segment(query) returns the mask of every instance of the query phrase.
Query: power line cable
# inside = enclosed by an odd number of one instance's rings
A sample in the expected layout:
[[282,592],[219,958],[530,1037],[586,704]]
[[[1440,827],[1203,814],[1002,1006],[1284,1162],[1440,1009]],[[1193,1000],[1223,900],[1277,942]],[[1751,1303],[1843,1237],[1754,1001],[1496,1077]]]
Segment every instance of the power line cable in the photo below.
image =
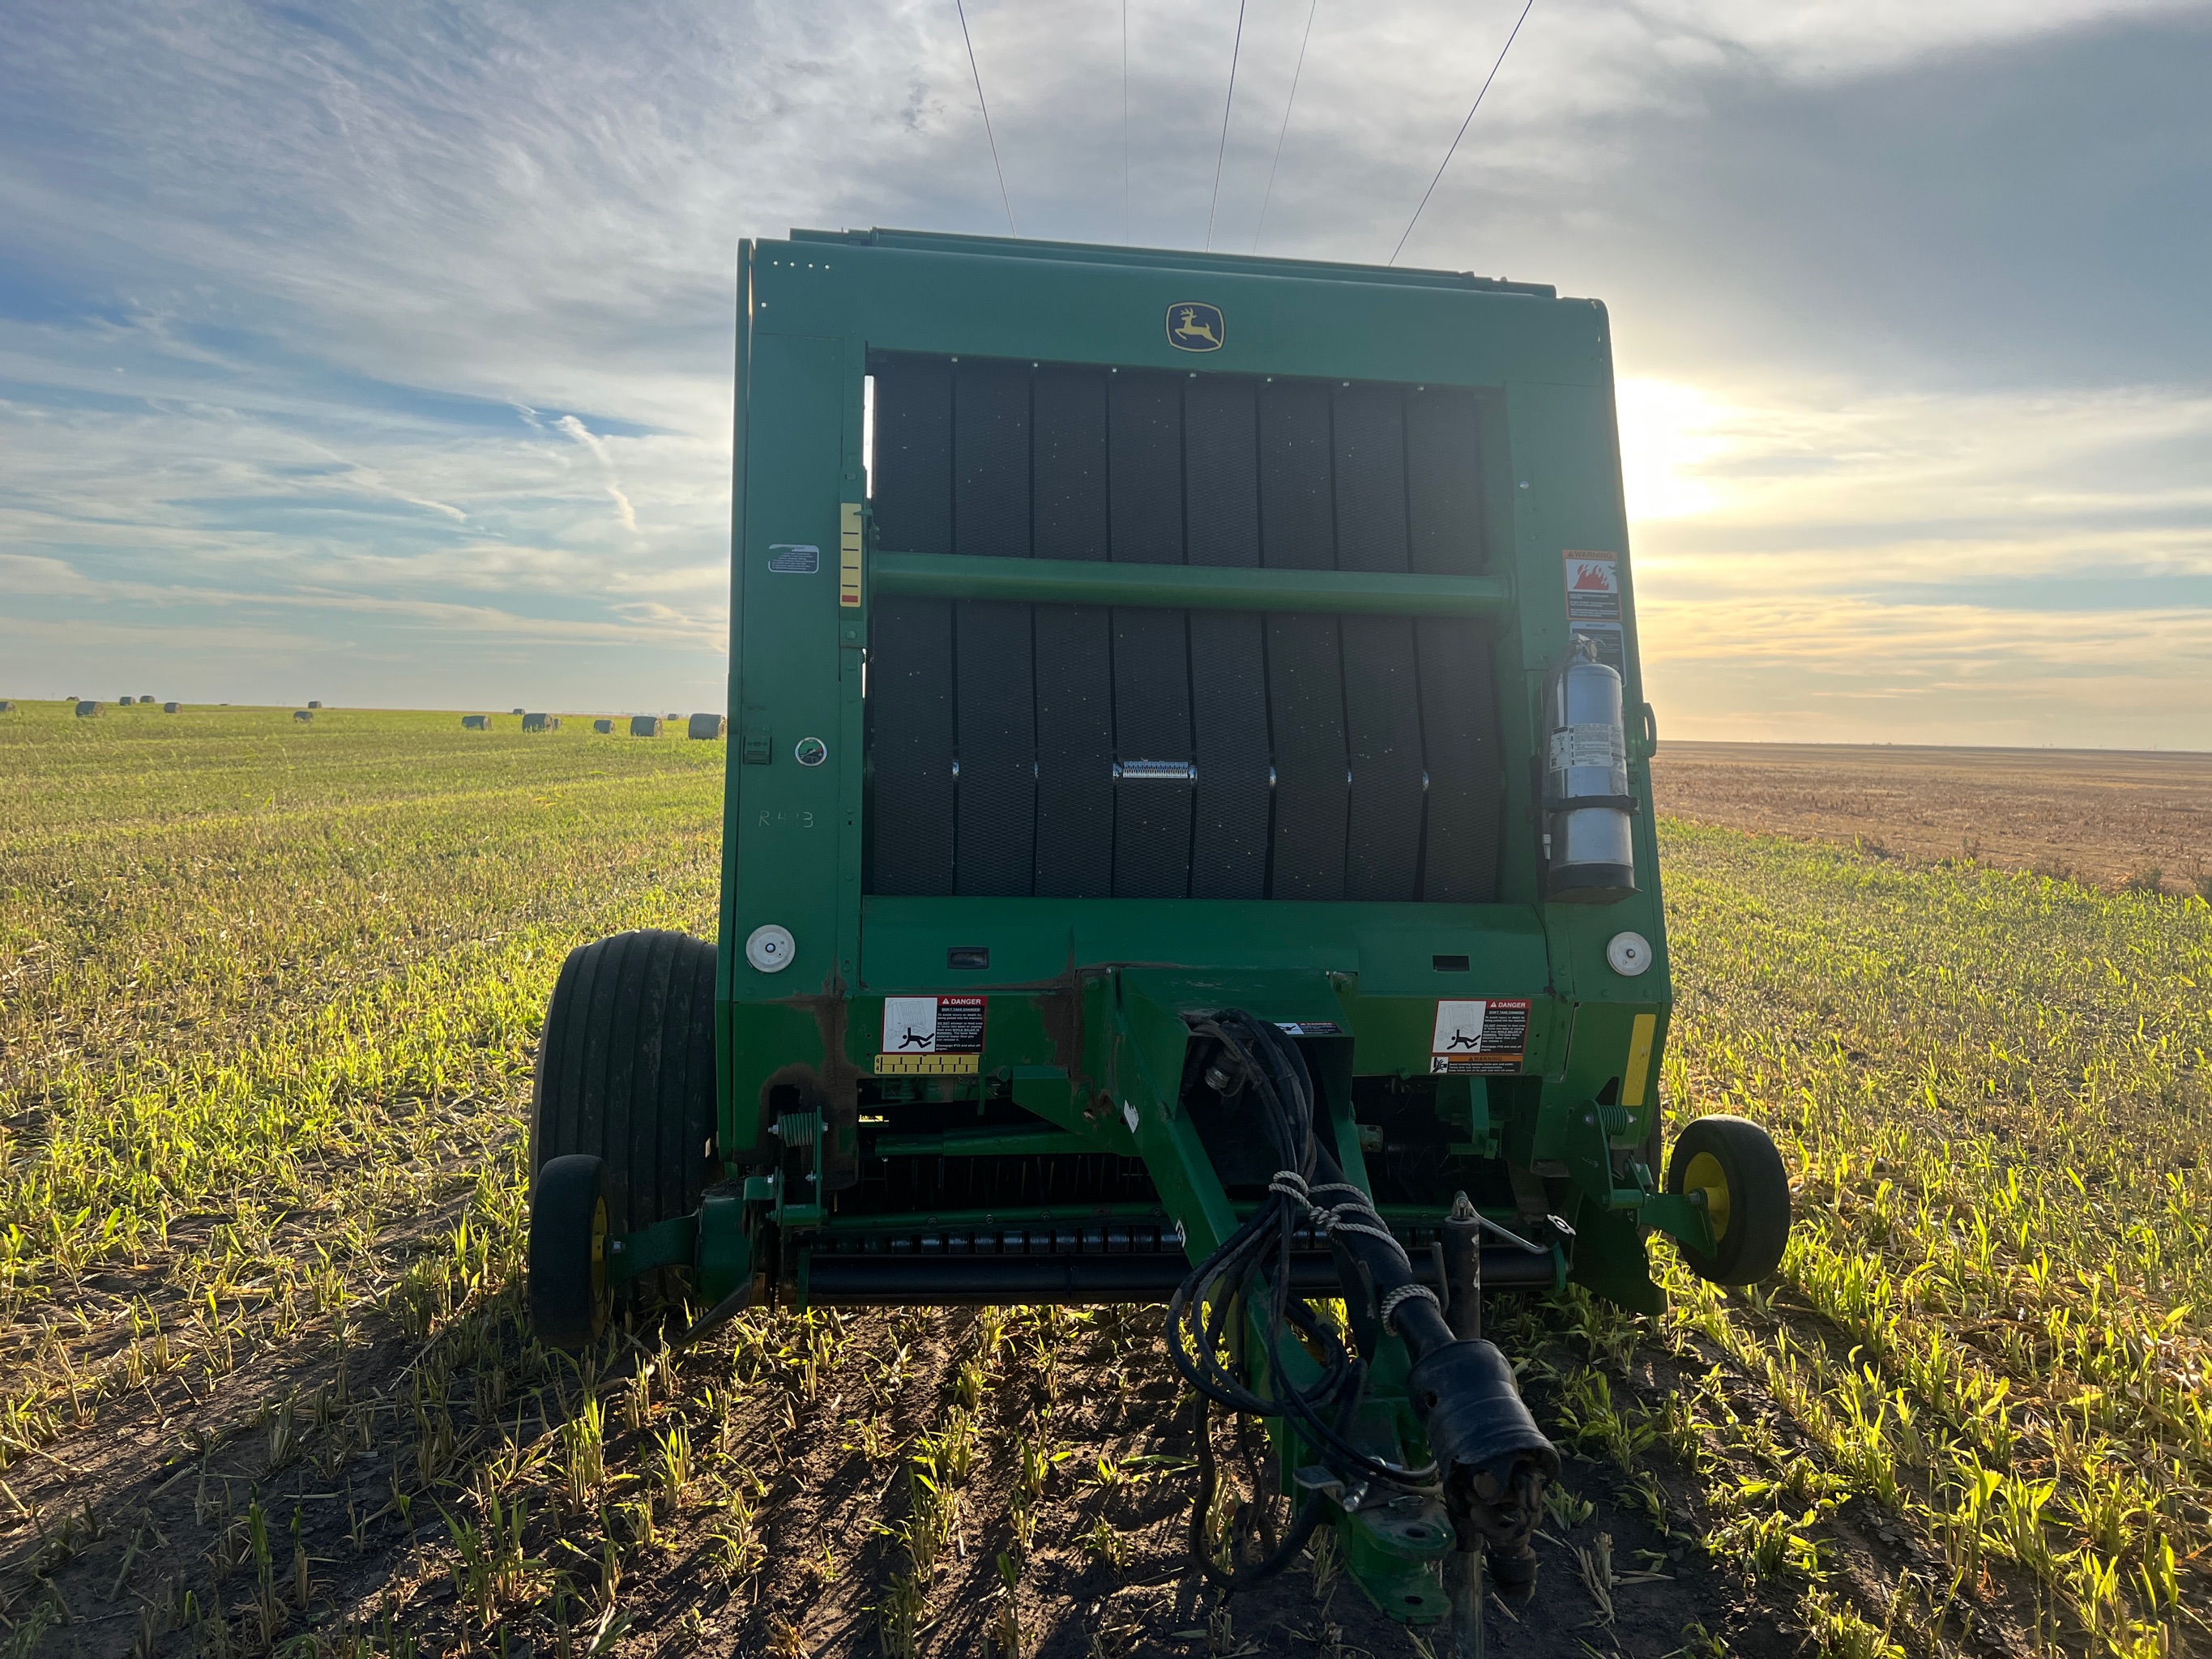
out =
[[1273,188],[1296,95],[1318,0],[1311,0],[1291,88],[1261,207],[1250,250],[1255,252],[1264,224],[1265,216],[1271,200]]
[[1241,51],[1241,32],[1245,12],[1245,0],[1240,0],[1235,39],[1232,46],[1232,58],[1219,147],[1217,157],[1217,171],[1210,207],[1205,249],[1210,250],[1225,151],[1225,143],[1233,103],[1234,87],[1238,59]]
[[1011,234],[1019,238],[989,117],[970,33],[965,19],[963,0],[956,0],[956,8],[961,24],[984,122]]
[[1522,10],[1454,140],[1388,262],[1389,265],[1394,265],[1466,131],[1534,3],[1534,0],[1527,0]]

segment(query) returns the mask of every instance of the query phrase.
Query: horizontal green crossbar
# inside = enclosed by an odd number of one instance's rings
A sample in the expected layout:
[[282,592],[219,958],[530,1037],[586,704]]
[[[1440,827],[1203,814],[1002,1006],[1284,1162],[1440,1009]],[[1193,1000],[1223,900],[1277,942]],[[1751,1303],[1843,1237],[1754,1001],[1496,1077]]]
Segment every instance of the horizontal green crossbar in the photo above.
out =
[[870,570],[876,592],[890,595],[1185,609],[1493,617],[1506,611],[1510,595],[1504,580],[1492,577],[1146,564],[878,551],[871,557]]

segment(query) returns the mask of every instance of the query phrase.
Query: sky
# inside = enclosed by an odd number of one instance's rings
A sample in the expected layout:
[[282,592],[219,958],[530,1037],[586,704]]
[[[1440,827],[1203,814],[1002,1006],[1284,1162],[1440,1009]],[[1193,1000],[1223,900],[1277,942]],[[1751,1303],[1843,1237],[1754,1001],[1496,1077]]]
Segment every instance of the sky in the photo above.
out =
[[[1006,173],[1003,204],[954,3],[272,4],[12,0],[0,10],[0,696],[612,710],[720,707],[724,687],[734,259],[740,237],[877,224],[1025,235],[1183,247],[1218,248],[1372,262],[1389,258],[1522,9],[1504,0],[967,0],[967,20]],[[1537,0],[1404,249],[1403,262],[1553,283],[1610,309],[1647,682],[1663,737],[2212,748],[2212,6],[2136,0]]]

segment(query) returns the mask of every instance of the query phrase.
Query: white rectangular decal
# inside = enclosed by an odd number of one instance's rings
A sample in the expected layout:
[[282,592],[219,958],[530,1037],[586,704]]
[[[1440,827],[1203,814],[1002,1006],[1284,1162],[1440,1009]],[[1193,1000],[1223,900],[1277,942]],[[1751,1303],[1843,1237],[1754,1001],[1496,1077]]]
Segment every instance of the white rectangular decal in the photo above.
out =
[[1531,1006],[1528,1000],[1438,1000],[1431,1048],[1431,1074],[1460,1075],[1513,1074],[1522,1071]]
[[979,996],[886,997],[881,1043],[874,1072],[878,1075],[922,1074],[978,1074],[983,1042],[986,999]]

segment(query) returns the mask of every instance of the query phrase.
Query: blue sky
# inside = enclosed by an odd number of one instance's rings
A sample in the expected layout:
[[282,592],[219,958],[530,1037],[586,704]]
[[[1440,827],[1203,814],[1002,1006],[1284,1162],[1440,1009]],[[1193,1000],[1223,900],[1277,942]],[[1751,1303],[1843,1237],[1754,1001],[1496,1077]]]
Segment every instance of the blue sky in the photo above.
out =
[[[951,3],[789,6],[10,4],[0,10],[0,694],[605,709],[717,706],[723,685],[732,267],[738,240],[799,225],[1005,228]],[[1409,261],[1552,282],[1612,308],[1651,689],[1668,735],[2212,747],[2212,8],[2086,0],[1540,1],[1406,252]],[[1264,226],[1258,220],[1309,0],[1248,0],[1215,245],[1366,260],[1387,255],[1520,6],[1321,0]],[[1237,4],[1130,0],[1127,195],[1120,4],[973,2],[967,9],[1022,232],[1192,246],[1204,239]]]

